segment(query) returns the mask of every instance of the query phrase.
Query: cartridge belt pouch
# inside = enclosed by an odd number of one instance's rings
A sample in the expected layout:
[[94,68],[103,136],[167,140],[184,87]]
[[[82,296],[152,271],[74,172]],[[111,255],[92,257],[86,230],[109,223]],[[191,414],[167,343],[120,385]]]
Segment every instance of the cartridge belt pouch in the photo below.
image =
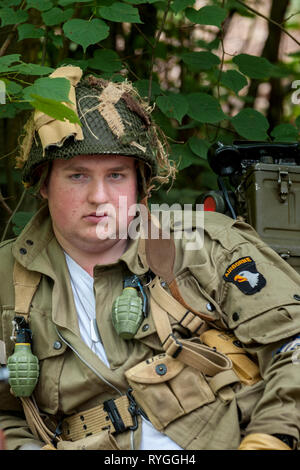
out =
[[180,417],[185,415],[198,408],[215,400],[215,396],[202,373],[192,367],[188,366],[167,354],[163,353],[146,360],[142,362],[125,372],[125,375],[133,391],[132,393],[134,397],[140,404],[154,426],[159,430],[163,430],[170,423]]

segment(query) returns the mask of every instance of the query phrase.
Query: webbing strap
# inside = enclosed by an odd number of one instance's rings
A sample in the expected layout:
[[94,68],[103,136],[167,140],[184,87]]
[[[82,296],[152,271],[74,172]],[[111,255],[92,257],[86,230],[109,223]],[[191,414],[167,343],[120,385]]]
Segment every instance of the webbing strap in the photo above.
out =
[[[108,428],[112,434],[116,431],[114,424],[106,410],[105,411],[103,404],[90,409],[65,418],[62,423],[62,435],[65,440],[75,441],[81,439],[90,435],[98,433]],[[113,402],[126,428],[132,427],[134,423],[133,418],[128,409],[130,405],[129,398],[125,395],[113,400]]]
[[199,339],[195,338],[191,340],[178,339],[173,335],[172,328],[166,311],[151,297],[150,300],[152,314],[156,329],[162,343],[162,345],[167,354],[196,369],[209,376],[214,376],[223,371],[232,369],[232,362],[228,357],[200,343]]
[[196,333],[200,334],[199,329],[205,326],[204,321],[197,315],[192,312],[179,302],[162,287],[159,278],[155,277],[149,286],[149,290],[155,301],[159,305],[166,311],[174,318],[178,321],[180,325],[188,329],[192,333]]
[[19,263],[15,261],[13,273],[13,279],[15,294],[15,313],[24,316],[26,321],[27,320],[29,313],[32,300],[34,295],[36,291],[41,278],[41,274],[34,271],[30,271],[25,268]]
[[[49,430],[43,421],[41,417],[38,409],[33,401],[31,397],[20,397],[23,407],[25,416],[28,424],[33,434],[37,440],[41,440],[47,444],[52,444],[54,437],[55,439],[55,434]],[[56,438],[57,440],[61,440],[57,437]]]

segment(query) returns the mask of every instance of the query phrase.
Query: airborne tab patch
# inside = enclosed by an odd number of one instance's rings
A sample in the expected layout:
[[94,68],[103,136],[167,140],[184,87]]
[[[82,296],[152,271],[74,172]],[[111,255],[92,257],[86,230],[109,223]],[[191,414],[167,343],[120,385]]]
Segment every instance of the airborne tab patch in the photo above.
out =
[[236,285],[244,294],[251,295],[260,291],[266,284],[266,280],[262,274],[257,270],[255,263],[251,257],[247,256],[239,259],[227,267],[226,271],[223,277],[225,281],[230,282]]

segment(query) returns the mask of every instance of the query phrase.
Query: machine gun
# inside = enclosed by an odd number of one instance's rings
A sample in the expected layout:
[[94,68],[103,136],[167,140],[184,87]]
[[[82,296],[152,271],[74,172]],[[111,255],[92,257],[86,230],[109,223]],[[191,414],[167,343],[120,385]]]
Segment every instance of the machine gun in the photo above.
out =
[[199,197],[196,202],[204,204],[204,209],[221,212],[233,218],[241,218],[251,225],[265,242],[269,245],[283,258],[300,273],[300,143],[270,143],[255,141],[236,141],[231,145],[224,145],[220,142],[211,148],[208,159],[211,168],[218,177],[218,184],[219,190],[206,192]]

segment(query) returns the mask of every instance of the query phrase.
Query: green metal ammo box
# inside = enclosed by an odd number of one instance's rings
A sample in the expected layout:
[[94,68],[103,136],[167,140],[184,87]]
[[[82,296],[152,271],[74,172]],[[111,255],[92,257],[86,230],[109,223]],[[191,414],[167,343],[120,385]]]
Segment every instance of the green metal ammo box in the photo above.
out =
[[300,166],[293,164],[282,164],[262,163],[260,162],[248,167],[241,182],[242,189],[246,200],[247,222],[253,226],[263,240],[268,244],[300,274]]

